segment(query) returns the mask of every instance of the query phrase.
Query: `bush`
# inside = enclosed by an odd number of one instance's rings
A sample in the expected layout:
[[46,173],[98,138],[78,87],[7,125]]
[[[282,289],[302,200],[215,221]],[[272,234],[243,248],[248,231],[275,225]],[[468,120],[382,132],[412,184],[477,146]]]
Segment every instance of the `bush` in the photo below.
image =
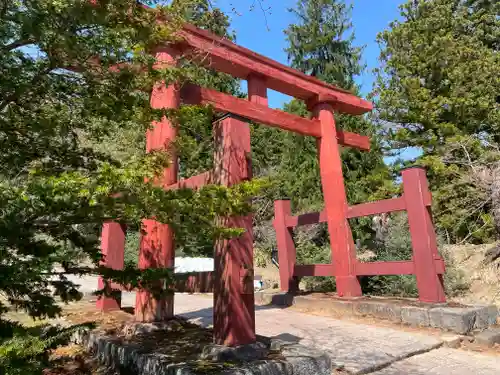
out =
[[[374,251],[376,255],[375,261],[403,261],[411,259],[413,252],[408,223],[407,215],[404,211],[403,213],[390,214],[390,219],[384,237],[374,243]],[[376,276],[363,278],[362,282],[363,286],[364,292],[375,295],[388,295],[402,297],[418,297],[418,292],[415,275],[392,275],[388,276]],[[455,265],[451,257],[444,253],[442,253],[446,266],[446,272],[444,276],[445,290],[447,295],[451,297],[461,294],[469,288],[464,279],[464,275]]]
[[73,326],[69,328],[64,328],[47,325],[39,325],[32,327],[27,327],[15,322],[0,319],[0,374],[11,375],[42,374],[44,368],[50,367],[50,354],[52,350],[60,346],[68,343],[73,333],[84,328],[91,328],[94,326],[87,324]]
[[137,265],[138,263],[139,252],[140,238],[140,232],[137,230],[128,230],[126,236],[124,255],[124,259],[126,264],[132,264]]

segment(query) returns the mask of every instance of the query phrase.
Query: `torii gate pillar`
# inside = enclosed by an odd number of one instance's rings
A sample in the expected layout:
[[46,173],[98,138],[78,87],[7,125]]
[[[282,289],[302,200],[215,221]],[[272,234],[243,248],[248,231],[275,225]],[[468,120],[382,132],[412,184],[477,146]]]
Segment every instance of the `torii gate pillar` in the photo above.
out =
[[335,123],[333,106],[327,102],[316,102],[312,106],[314,116],[320,121],[321,131],[321,137],[318,141],[318,150],[320,165],[320,171],[330,242],[332,262],[335,268],[337,293],[341,297],[353,297],[362,295],[360,284],[355,272],[356,256],[354,243],[347,219],[347,201],[342,170],[342,165]]
[[[168,225],[159,223],[151,219],[144,219],[143,224],[144,234],[141,235],[138,267],[142,269],[153,268],[167,268],[174,267],[175,254],[174,237],[173,231]],[[176,183],[178,178],[178,167],[177,156],[170,146],[175,140],[177,133],[176,129],[165,116],[160,122],[153,123],[153,127],[146,133],[146,148],[148,152],[158,149],[168,150],[171,154],[171,165],[166,170],[158,183],[165,187]],[[135,316],[137,321],[163,321],[174,317],[174,295],[168,296],[161,300],[156,300],[150,292],[141,290],[136,293]],[[158,83],[153,89],[150,102],[152,108],[158,109],[167,108],[178,108],[180,104],[180,89],[174,84],[167,86],[163,83]],[[157,66],[164,64],[175,65],[176,51],[166,48],[156,54]]]
[[[228,240],[221,240],[216,243],[215,247],[214,268],[215,272],[214,283],[214,340],[216,344],[231,346],[249,344],[256,341],[255,332],[255,320],[253,278],[253,244],[252,215],[241,217],[228,217],[223,219],[221,224],[228,228],[241,228],[246,231],[241,236]],[[250,129],[248,123],[230,115],[215,123],[216,150],[215,161],[215,183],[227,186],[231,186],[251,178],[250,139]]]

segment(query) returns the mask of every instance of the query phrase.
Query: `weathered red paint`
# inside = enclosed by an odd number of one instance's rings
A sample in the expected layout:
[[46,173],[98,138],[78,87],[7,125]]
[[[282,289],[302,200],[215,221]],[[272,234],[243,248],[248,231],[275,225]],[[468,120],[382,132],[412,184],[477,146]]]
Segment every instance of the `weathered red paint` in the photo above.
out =
[[[321,137],[321,126],[318,120],[308,119],[282,111],[270,108],[265,104],[260,101],[252,102],[213,90],[189,84],[183,87],[182,92],[183,102],[187,104],[202,104],[211,105],[216,110],[228,112],[265,125],[276,127],[304,135],[308,135],[316,137]],[[346,131],[337,130],[335,135],[341,145],[358,148],[366,151],[370,149],[370,138]]]
[[361,296],[361,288],[355,272],[356,253],[350,229],[347,220],[347,213],[348,209],[342,171],[342,164],[337,140],[333,108],[330,103],[319,103],[314,106],[313,112],[315,116],[321,123],[321,138],[318,143],[321,179],[331,248],[332,254],[332,262],[335,267],[337,293],[343,297]]
[[[353,218],[372,215],[389,212],[405,211],[406,207],[405,202],[401,196],[397,198],[389,199],[379,201],[371,202],[350,206],[347,209],[347,218]],[[315,212],[303,214],[295,216],[289,216],[286,221],[287,227],[293,228],[299,226],[308,225],[325,222],[327,221],[326,211],[322,211],[320,212]]]
[[181,274],[176,274],[176,280],[175,291],[182,293],[209,293],[214,291],[214,272],[210,271],[205,272],[201,272]]
[[[143,269],[152,268],[168,268],[174,266],[175,252],[173,232],[169,226],[159,223],[152,219],[144,219],[143,224],[144,233],[141,237],[139,257],[139,268]],[[155,122],[146,135],[146,148],[148,152],[159,149],[168,150],[171,154],[171,165],[165,170],[163,175],[157,183],[166,187],[177,182],[178,166],[176,155],[170,144],[175,140],[177,130],[165,116],[160,122]],[[173,295],[157,301],[148,291],[139,291],[136,295],[135,316],[138,321],[161,321],[173,317],[174,299]],[[167,108],[177,108],[180,103],[180,91],[176,85],[165,86],[162,82],[155,86],[151,95],[150,105],[155,109]],[[157,62],[158,69],[165,64],[173,64],[175,59],[175,52],[166,49],[156,54]]]
[[[405,261],[371,262],[360,262],[356,260],[352,263],[354,268],[354,274],[358,276],[371,275],[416,275],[419,290],[420,300],[426,302],[444,302],[445,298],[442,277],[445,271],[445,265],[437,250],[436,238],[433,227],[430,213],[431,197],[424,170],[420,168],[411,168],[403,172],[404,195],[401,197],[347,207],[347,218],[358,217],[382,213],[407,210],[408,214],[413,247],[413,256],[411,260]],[[315,212],[291,217],[289,201],[275,201],[275,221],[278,249],[280,256],[280,266],[288,262],[281,257],[286,257],[291,251],[284,251],[289,247],[293,247],[293,242],[287,244],[286,239],[291,240],[292,236],[291,230],[298,226],[328,221],[327,211]],[[338,276],[338,270],[337,263],[330,264],[296,265],[289,271],[288,266],[279,271],[284,275],[281,281],[282,288],[287,285],[289,278],[308,276]]]
[[188,178],[182,179],[178,182],[172,185],[166,186],[165,188],[170,190],[181,189],[197,189],[211,183],[213,178],[213,171],[208,171]]
[[266,86],[271,89],[305,100],[318,94],[335,101],[337,109],[342,112],[358,115],[372,110],[373,107],[371,103],[358,97],[347,91],[321,81],[317,79],[233,43],[227,39],[221,38],[205,30],[186,24],[179,34],[183,39],[179,44],[184,54],[190,53],[195,60],[204,65],[216,70],[227,73],[237,78],[246,79],[253,74],[257,74],[266,79]]
[[[103,225],[101,236],[101,252],[103,256],[102,264],[109,268],[119,270],[123,269],[124,265],[124,255],[126,231],[126,227],[116,222],[108,222]],[[100,296],[96,303],[97,310],[106,311],[120,309],[121,305],[121,300],[120,295],[116,298]],[[103,289],[105,286],[104,280],[99,276],[98,283],[98,289]],[[112,285],[107,286],[113,289]]]
[[405,202],[401,196],[397,198],[389,199],[372,202],[364,203],[348,207],[347,216],[349,218],[353,218],[379,214],[389,212],[393,212],[402,211],[406,209]]
[[[377,262],[357,262],[355,267],[356,269],[356,274],[360,276],[363,275],[410,275],[415,274],[415,263],[411,260],[409,261],[399,261]],[[444,263],[442,259],[435,259],[433,271],[438,274],[444,274]]]
[[[239,237],[228,240],[218,240],[215,247],[214,267],[215,271],[214,290],[214,339],[217,344],[232,346],[244,345],[255,342],[255,318],[253,284],[253,249],[252,216],[244,217],[230,217],[222,219],[223,225],[228,228],[243,228],[246,232]],[[248,123],[232,117],[227,117],[215,123],[216,145],[214,180],[221,185],[230,186],[251,178],[250,139],[250,129]]]
[[287,220],[291,215],[291,205],[290,200],[276,200],[274,204],[275,215],[273,225],[275,229],[278,253],[280,280],[280,284],[281,290],[286,292],[295,290],[298,286],[295,281],[294,276],[302,276],[294,273],[296,260],[296,250],[294,242],[292,229],[287,227]]
[[441,259],[438,253],[436,237],[433,226],[431,213],[428,205],[430,197],[426,175],[424,169],[415,167],[407,169],[402,172],[404,195],[413,250],[413,260],[415,267],[415,272],[419,294],[419,299],[424,302],[443,302],[446,300],[442,276],[436,273],[435,266],[435,260]]

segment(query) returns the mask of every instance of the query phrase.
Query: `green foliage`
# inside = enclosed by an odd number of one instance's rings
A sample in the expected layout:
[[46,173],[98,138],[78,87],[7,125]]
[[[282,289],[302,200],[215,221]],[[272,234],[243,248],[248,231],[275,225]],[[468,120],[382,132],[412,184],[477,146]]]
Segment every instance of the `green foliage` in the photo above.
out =
[[140,231],[128,228],[126,235],[125,247],[124,254],[124,258],[125,264],[132,264],[137,265],[138,263],[139,250],[140,240]]
[[[197,116],[189,115],[187,121],[181,122],[179,129],[178,140],[180,163],[180,177],[189,177],[213,169],[214,139],[212,131],[212,117]],[[235,41],[235,34],[229,30],[229,18],[219,9],[211,5],[209,0],[174,0],[170,7],[184,19],[195,26],[208,30],[221,37]],[[238,80],[229,75],[212,70],[203,68],[198,70],[197,81],[201,86],[238,96],[242,95],[239,89],[240,85]],[[193,66],[192,61],[185,61],[184,66],[189,67]],[[200,110],[194,107],[194,111]]]
[[500,60],[498,51],[500,36],[499,3],[492,1],[458,0],[424,0],[420,1],[409,1],[401,6],[401,19],[392,23],[389,29],[377,36],[382,49],[380,58],[383,65],[379,70],[375,93],[379,118],[385,125],[389,147],[397,151],[410,147],[418,147],[424,153],[415,162],[427,166],[431,185],[434,195],[436,224],[449,242],[465,240],[479,242],[491,240],[495,226],[499,229],[500,215],[493,224],[492,217],[499,206],[497,191],[498,185],[491,177],[495,175],[499,158],[498,146],[499,142],[500,110],[498,103],[498,93],[500,89]]
[[[394,213],[389,216],[388,224],[384,231],[383,235],[375,241],[375,257],[369,261],[409,261],[412,257],[412,247],[408,223],[408,219],[406,213]],[[365,292],[376,295],[382,295],[406,297],[418,297],[418,292],[415,275],[392,275],[388,276],[380,276],[366,277],[362,278],[362,285]],[[444,281],[446,294],[450,297],[460,295],[466,290],[468,286],[464,279],[464,275],[454,263],[452,258],[445,253],[442,253],[446,266],[446,272],[444,276]]]
[[362,47],[353,46],[355,37],[352,31],[351,13],[352,5],[347,5],[343,0],[298,0],[295,7],[288,10],[296,16],[298,22],[290,25],[285,32],[289,45],[285,50],[293,67],[319,79],[343,88],[350,88],[354,86],[354,77],[362,73],[363,67],[361,61]]
[[[100,267],[99,232],[104,222],[112,220],[139,229],[143,218],[154,217],[157,221],[171,225],[176,235],[176,243],[186,253],[218,238],[237,235],[239,230],[225,230],[214,225],[220,216],[247,214],[250,209],[249,198],[257,194],[261,182],[255,181],[229,189],[217,186],[208,186],[197,191],[183,189],[166,191],[154,183],[171,161],[169,152],[144,153],[145,133],[152,123],[166,116],[183,131],[190,124],[207,125],[212,114],[211,109],[190,107],[177,111],[151,109],[149,102],[153,83],[163,81],[167,85],[176,81],[203,81],[207,74],[191,65],[153,70],[153,58],[147,52],[160,42],[164,43],[174,39],[174,33],[184,16],[175,6],[159,7],[147,11],[134,0],[107,0],[97,7],[86,0],[32,0],[3,2],[0,8],[0,206],[0,314],[8,308],[26,310],[33,318],[56,317],[61,311],[58,303],[80,299],[80,294],[67,274],[100,274],[114,281],[130,285],[143,285],[160,294],[167,292],[172,278],[171,270],[139,270],[131,266],[120,272]],[[47,360],[47,350],[57,343],[51,338],[31,336],[7,320],[0,320],[2,327],[0,339],[0,364],[2,373],[40,373]],[[167,280],[167,288],[156,289],[158,279]],[[157,24],[156,19],[169,16],[169,24]],[[91,261],[94,267],[82,266],[82,259]]]
[[40,367],[50,367],[50,351],[63,344],[67,343],[73,333],[82,328],[91,328],[91,325],[80,325],[69,328],[62,328],[55,326],[39,325],[27,328],[15,322],[0,320],[0,373],[7,375],[14,375],[37,374],[41,373]]

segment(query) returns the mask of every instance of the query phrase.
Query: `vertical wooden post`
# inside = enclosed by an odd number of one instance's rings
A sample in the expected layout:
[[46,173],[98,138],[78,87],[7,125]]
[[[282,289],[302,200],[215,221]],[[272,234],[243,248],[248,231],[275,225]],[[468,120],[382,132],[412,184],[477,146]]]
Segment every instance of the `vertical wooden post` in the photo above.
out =
[[[221,240],[216,243],[214,263],[215,272],[214,289],[214,340],[217,344],[229,346],[237,346],[255,342],[255,326],[253,276],[253,247],[252,216],[224,218],[222,224],[229,228],[243,228],[246,232],[239,237],[229,240]],[[251,178],[250,153],[250,129],[248,123],[232,117],[228,116],[215,123],[215,142],[216,146],[215,165],[215,179],[217,183],[227,186],[231,186],[240,182]]]
[[431,201],[431,197],[424,168],[414,167],[402,171],[404,194],[411,238],[413,250],[413,259],[418,290],[419,290],[419,299],[423,302],[430,302],[437,303],[446,301],[442,276],[436,272],[435,260],[440,258],[437,247],[436,237],[432,221],[432,217],[430,209]]
[[[145,269],[150,268],[167,268],[174,267],[175,252],[173,232],[169,226],[146,218],[143,222],[144,233],[141,237],[139,257],[139,268]],[[168,150],[171,154],[171,165],[165,169],[162,179],[157,182],[163,186],[167,186],[177,182],[178,168],[177,156],[170,146],[176,137],[177,131],[165,116],[160,122],[155,122],[152,129],[147,132],[146,139],[147,152],[158,149]],[[174,316],[174,295],[169,296],[162,300],[155,300],[149,291],[138,291],[136,295],[135,316],[137,321],[159,321],[166,320]],[[150,103],[154,109],[169,108],[178,108],[180,101],[180,95],[179,88],[175,85],[167,86],[160,82],[153,90]],[[174,50],[166,49],[156,54],[158,67],[174,64],[176,54]]]
[[356,255],[354,243],[347,219],[347,202],[342,171],[342,165],[337,138],[333,108],[331,104],[322,102],[313,103],[313,114],[321,123],[321,138],[318,142],[320,166],[320,170],[330,242],[336,279],[337,293],[341,297],[361,296],[361,288],[355,272]]
[[280,280],[280,287],[283,292],[295,292],[298,288],[297,283],[293,276],[296,259],[296,250],[293,238],[292,230],[286,226],[286,218],[291,216],[291,207],[290,200],[278,200],[274,202],[275,215],[273,223],[275,229],[277,242]]
[[[117,270],[123,269],[124,265],[124,254],[126,231],[126,226],[113,222],[108,222],[103,224],[101,236],[101,252],[104,257],[102,264],[106,267]],[[100,296],[96,303],[96,308],[102,311],[107,311],[119,309],[121,308],[121,293],[114,298],[110,297]],[[105,284],[103,278],[99,276],[98,283],[98,289],[104,288]]]

